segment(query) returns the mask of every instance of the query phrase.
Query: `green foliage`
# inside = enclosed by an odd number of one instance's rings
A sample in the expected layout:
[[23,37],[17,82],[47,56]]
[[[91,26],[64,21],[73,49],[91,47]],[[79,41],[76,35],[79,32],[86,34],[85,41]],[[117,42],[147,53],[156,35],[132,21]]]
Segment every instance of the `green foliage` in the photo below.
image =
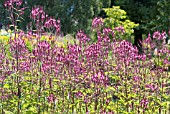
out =
[[123,38],[125,39],[129,38],[132,33],[133,35],[134,30],[133,32],[133,28],[137,27],[139,24],[135,24],[135,23],[131,21],[127,18],[127,14],[125,10],[120,9],[120,6],[114,6],[111,8],[104,8],[105,13],[106,12],[107,17],[108,18],[104,19],[104,24],[105,22],[106,27],[109,27],[113,29],[116,27],[123,26],[125,30],[125,34]]
[[159,0],[157,3],[156,7],[155,8],[157,12],[156,17],[147,24],[148,28],[149,28],[153,31],[160,30],[164,30],[168,31],[168,30],[170,26],[170,11],[169,13],[170,7],[170,1],[168,0]]
[[139,29],[143,29],[145,33],[153,32],[157,30],[168,30],[170,25],[170,18],[169,16],[170,4],[169,0],[115,0],[114,3],[114,5],[118,5],[127,12],[127,15],[132,21],[141,24],[136,28]]
[[87,31],[85,32],[89,32],[90,30],[91,20],[92,22],[93,17],[95,17],[99,14],[102,7],[107,7],[110,5],[110,1],[112,0],[73,0],[75,1],[68,0],[62,1],[64,0],[54,0],[54,4],[56,5],[51,6],[48,8],[46,8],[48,13],[56,18],[59,18],[61,21],[61,31],[65,34],[72,33],[76,32],[81,29]]
[[[35,0],[28,0],[22,4],[24,7],[28,7],[25,9],[25,13],[23,15],[24,21],[23,19],[21,23],[19,23],[19,28],[21,28],[24,30],[26,30],[26,26],[31,20],[28,18],[32,9],[34,6],[39,5],[43,6],[43,7],[45,11],[48,15],[53,17],[57,19],[60,19],[61,23],[61,30],[64,34],[73,33],[74,33],[81,29],[87,31],[85,32],[90,32],[90,27],[92,19],[98,15],[103,7],[109,7],[111,3],[111,0]],[[0,4],[0,8],[2,7],[3,10],[0,11],[0,16],[4,18],[0,18],[0,23],[2,20],[5,25],[6,25],[10,22],[5,22],[6,19],[5,18],[7,14],[7,13],[2,6]]]

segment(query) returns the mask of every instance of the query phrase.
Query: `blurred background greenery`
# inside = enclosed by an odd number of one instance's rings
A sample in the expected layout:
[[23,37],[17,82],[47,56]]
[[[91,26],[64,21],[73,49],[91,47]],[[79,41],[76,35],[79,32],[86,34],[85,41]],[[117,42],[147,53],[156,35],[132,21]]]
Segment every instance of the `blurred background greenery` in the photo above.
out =
[[[115,18],[118,20],[116,21],[106,23],[108,27],[111,27],[112,29],[117,21],[122,22],[116,25],[121,25],[124,21],[126,28],[128,25],[133,26],[129,28],[128,33],[132,34],[134,37],[134,44],[140,47],[139,41],[142,40],[142,36],[153,32],[157,30],[164,31],[168,32],[170,25],[170,1],[168,0],[23,0],[22,6],[27,7],[23,16],[24,21],[23,19],[19,24],[19,28],[23,30],[26,30],[28,23],[32,20],[29,18],[31,10],[35,5],[39,5],[43,6],[48,15],[61,20],[61,31],[64,36],[68,34],[72,34],[74,36],[77,31],[81,29],[82,30],[83,30],[88,34],[92,33],[91,32],[91,23],[93,18],[96,17],[101,17],[106,19]],[[0,22],[7,28],[10,23],[10,22],[7,17],[8,17],[8,14],[3,4],[5,0],[0,0]],[[121,15],[122,12],[118,13],[119,14],[114,13],[113,11],[110,11],[111,15],[107,14],[108,10],[103,10],[109,8],[115,9],[114,5],[115,6],[120,6],[119,10],[122,10],[126,12],[126,13],[122,15],[126,17],[124,18],[118,18],[113,15]],[[137,24],[140,26],[135,26],[135,24]]]

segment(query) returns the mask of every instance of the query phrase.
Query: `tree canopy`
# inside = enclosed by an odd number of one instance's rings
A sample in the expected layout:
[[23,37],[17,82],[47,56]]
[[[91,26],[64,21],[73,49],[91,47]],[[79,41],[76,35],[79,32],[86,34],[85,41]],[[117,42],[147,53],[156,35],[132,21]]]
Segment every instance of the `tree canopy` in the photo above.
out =
[[[99,14],[101,9],[104,7],[109,7],[111,2],[111,0],[23,0],[23,6],[27,7],[26,11],[25,9],[24,20],[20,25],[24,29],[26,29],[25,25],[31,20],[28,17],[30,16],[31,8],[32,10],[33,6],[38,5],[43,6],[44,10],[46,11],[48,15],[53,17],[57,19],[60,19],[61,23],[61,30],[64,34],[71,33],[75,32],[81,29],[85,30],[87,32],[89,29],[90,31],[89,25],[91,24],[91,20]],[[3,4],[3,0],[1,0],[2,5]],[[1,15],[3,15],[2,13]]]
[[[94,17],[98,17],[100,13],[103,8],[112,8],[113,5],[118,6],[127,12],[127,19],[136,23],[140,23],[140,26],[136,27],[136,32],[146,33],[157,30],[167,30],[169,29],[170,21],[169,13],[170,5],[170,1],[168,0],[23,0],[23,6],[27,7],[25,11],[24,17],[24,21],[19,25],[24,29],[26,29],[26,25],[30,22],[29,18],[31,10],[35,5],[39,5],[43,6],[45,10],[48,14],[54,18],[62,20],[61,21],[61,30],[64,34],[76,32],[81,29],[85,30],[86,32],[90,31],[90,26],[91,22]],[[0,16],[0,21],[4,23],[4,24],[8,24],[7,18],[7,13],[4,8],[3,4],[5,0],[0,0],[0,9],[1,7]]]

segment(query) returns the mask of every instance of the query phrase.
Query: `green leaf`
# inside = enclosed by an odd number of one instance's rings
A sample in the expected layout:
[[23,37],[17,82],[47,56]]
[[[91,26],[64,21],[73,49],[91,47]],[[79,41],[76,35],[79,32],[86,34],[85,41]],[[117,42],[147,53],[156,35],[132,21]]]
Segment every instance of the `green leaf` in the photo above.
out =
[[4,84],[4,88],[9,88],[11,86],[8,84]]
[[14,113],[10,111],[4,110],[5,114],[14,114]]
[[108,88],[107,86],[106,92],[112,91],[116,91],[117,90],[113,87],[109,86]]
[[16,20],[17,22],[21,22],[21,20]]

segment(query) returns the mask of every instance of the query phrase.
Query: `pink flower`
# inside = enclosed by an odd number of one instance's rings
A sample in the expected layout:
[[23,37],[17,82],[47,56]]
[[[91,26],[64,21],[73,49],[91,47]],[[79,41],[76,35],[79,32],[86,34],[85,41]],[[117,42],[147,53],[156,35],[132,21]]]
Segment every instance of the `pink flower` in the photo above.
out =
[[103,31],[104,36],[105,35],[109,35],[109,32],[114,38],[114,31],[112,29],[108,28],[104,28]]
[[145,109],[149,107],[148,106],[149,101],[145,98],[141,100],[140,105],[141,107]]
[[157,32],[154,32],[153,37],[155,39],[161,39],[161,35],[159,31],[155,31]]
[[[60,31],[60,20],[57,20],[57,22],[55,18],[54,20],[51,16],[49,19],[48,17],[44,25],[44,27],[45,27],[49,29],[56,29],[56,30],[57,35]],[[44,16],[44,18],[45,18],[45,17]]]
[[167,36],[166,32],[164,31],[163,30],[160,38],[160,39],[157,40],[165,40]]
[[77,91],[75,95],[78,97],[83,97],[83,93],[79,91],[78,93]]
[[149,33],[148,36],[144,41],[146,43],[151,43],[152,42],[151,37],[151,35]]
[[43,22],[45,18],[45,15],[47,18],[47,15],[44,14],[46,13],[44,12],[42,7],[40,6],[36,6],[38,7],[34,7],[31,12],[31,16],[30,17],[36,21],[38,24],[40,21]]
[[99,27],[103,25],[103,20],[101,18],[97,18],[97,17],[93,19],[92,23],[92,27],[97,29]]
[[141,77],[139,76],[134,76],[133,79],[136,83],[137,82],[141,80]]
[[55,102],[55,99],[54,94],[50,94],[47,98],[49,103],[50,101],[51,103]]
[[5,7],[12,7],[15,3],[16,5],[17,6],[21,6],[22,2],[22,0],[6,0],[4,4]]
[[115,27],[114,30],[119,32],[120,33],[124,34],[125,32],[125,30],[123,26],[118,26],[120,27]]
[[148,84],[144,87],[148,88],[153,92],[157,90],[158,88],[157,84]]
[[89,41],[90,41],[90,38],[88,37],[87,36],[84,32],[85,31],[80,30],[76,35],[76,38],[81,42],[79,43],[84,43],[84,44]]

